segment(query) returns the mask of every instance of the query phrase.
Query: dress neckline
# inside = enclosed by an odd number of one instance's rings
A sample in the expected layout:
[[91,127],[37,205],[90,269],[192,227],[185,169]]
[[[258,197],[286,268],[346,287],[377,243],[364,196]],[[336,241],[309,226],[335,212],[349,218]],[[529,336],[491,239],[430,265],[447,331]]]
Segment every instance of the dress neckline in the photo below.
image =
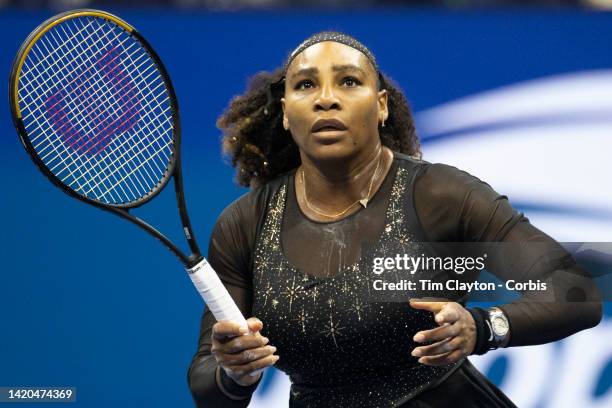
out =
[[[363,254],[360,255],[356,261],[344,267],[337,273],[331,276],[324,277],[320,277],[305,273],[290,262],[283,247],[282,232],[282,226],[286,217],[288,195],[292,193],[300,215],[313,224],[328,225],[332,223],[337,223],[346,222],[368,208],[362,209],[340,220],[329,222],[320,222],[312,220],[304,215],[297,202],[294,179],[295,171],[289,174],[287,182],[283,184],[277,194],[276,198],[281,206],[280,215],[273,226],[276,230],[276,236],[278,240],[278,250],[282,263],[289,269],[297,273],[306,277],[311,281],[320,282],[334,281],[340,278],[350,271],[354,271],[358,269],[360,264],[363,260]],[[394,206],[393,191],[397,188],[398,178],[398,173],[403,169],[396,155],[394,154],[393,161],[390,169],[380,187],[372,197],[372,201],[376,199],[380,199],[380,192],[387,182],[392,182],[391,190],[385,211],[385,217],[384,226],[389,225],[391,211]],[[377,237],[375,241],[377,246],[391,231],[384,227],[383,230]]]
[[[358,214],[367,209],[360,206],[358,210],[340,219],[328,221],[322,221],[314,220],[306,215],[300,206],[297,197],[297,186],[295,182],[295,179],[297,168],[290,172],[288,181],[286,185],[295,203],[299,214],[303,219],[312,224],[319,225],[330,225],[343,223],[353,218]],[[396,154],[392,151],[393,155],[391,164],[387,173],[384,179],[377,189],[368,201],[368,206],[381,194],[380,191],[386,188],[390,177],[394,180],[397,172],[398,164]],[[284,219],[284,210],[283,212],[283,221]]]

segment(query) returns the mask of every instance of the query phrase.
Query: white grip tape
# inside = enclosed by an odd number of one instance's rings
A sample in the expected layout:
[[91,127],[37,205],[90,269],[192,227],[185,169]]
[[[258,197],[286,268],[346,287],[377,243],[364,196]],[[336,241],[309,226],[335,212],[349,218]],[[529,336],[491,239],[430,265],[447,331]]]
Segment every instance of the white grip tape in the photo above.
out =
[[217,275],[206,259],[202,259],[197,265],[187,271],[193,283],[217,321],[224,320],[233,321],[248,330],[246,320]]
[[[232,321],[237,323],[242,327],[249,331],[248,326],[244,317],[216,273],[206,259],[202,259],[197,265],[187,271],[194,285],[202,297],[207,306],[211,311],[217,321],[224,320]],[[251,372],[250,376],[256,377],[262,369]]]

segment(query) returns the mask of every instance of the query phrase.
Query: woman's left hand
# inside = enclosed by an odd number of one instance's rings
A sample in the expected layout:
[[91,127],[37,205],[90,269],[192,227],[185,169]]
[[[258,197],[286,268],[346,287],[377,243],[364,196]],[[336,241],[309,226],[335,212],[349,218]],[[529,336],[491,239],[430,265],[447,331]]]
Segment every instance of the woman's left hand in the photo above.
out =
[[419,358],[419,363],[432,366],[441,366],[451,364],[472,353],[476,343],[476,324],[471,314],[459,303],[448,301],[426,301],[419,299],[410,299],[410,306],[416,309],[426,310],[434,313],[434,318],[439,327],[429,330],[417,332],[413,338],[415,342],[421,343],[430,342],[434,343],[417,347],[412,351],[412,355]]

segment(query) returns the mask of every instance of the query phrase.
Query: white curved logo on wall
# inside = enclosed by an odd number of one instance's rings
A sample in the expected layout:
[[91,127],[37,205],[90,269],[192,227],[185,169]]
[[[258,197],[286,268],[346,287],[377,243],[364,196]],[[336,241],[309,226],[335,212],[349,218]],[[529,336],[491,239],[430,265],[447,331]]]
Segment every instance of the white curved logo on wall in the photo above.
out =
[[501,194],[507,195],[513,204],[523,209],[534,224],[561,241],[612,241],[612,70],[600,70],[561,75],[519,83],[456,100],[416,114],[417,127],[421,136],[425,160],[450,164],[467,171],[485,181]]
[[[425,161],[450,164],[467,171],[490,184],[497,192],[508,196],[512,204],[523,210],[534,224],[560,241],[612,241],[612,70],[573,73],[519,83],[447,103],[416,114],[416,122],[422,141]],[[603,395],[595,396],[594,391],[604,379],[606,368],[612,361],[611,326],[609,318],[596,328],[580,333],[558,343],[500,350],[469,359],[485,373],[498,358],[507,358],[507,364],[501,387],[519,407],[612,407],[612,390],[608,389]],[[288,407],[290,383],[287,376],[276,370],[267,370],[264,378],[252,400],[250,407]]]

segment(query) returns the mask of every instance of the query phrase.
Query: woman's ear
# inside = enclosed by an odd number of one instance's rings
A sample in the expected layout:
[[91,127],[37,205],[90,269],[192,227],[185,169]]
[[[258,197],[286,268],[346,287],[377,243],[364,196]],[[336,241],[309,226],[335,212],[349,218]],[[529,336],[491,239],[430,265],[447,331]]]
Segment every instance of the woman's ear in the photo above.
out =
[[290,130],[289,129],[289,122],[285,112],[285,100],[286,99],[282,98],[280,99],[283,112],[283,126],[286,131]]
[[378,92],[377,100],[378,104],[379,123],[383,123],[387,120],[388,116],[388,93],[386,89],[384,89]]

